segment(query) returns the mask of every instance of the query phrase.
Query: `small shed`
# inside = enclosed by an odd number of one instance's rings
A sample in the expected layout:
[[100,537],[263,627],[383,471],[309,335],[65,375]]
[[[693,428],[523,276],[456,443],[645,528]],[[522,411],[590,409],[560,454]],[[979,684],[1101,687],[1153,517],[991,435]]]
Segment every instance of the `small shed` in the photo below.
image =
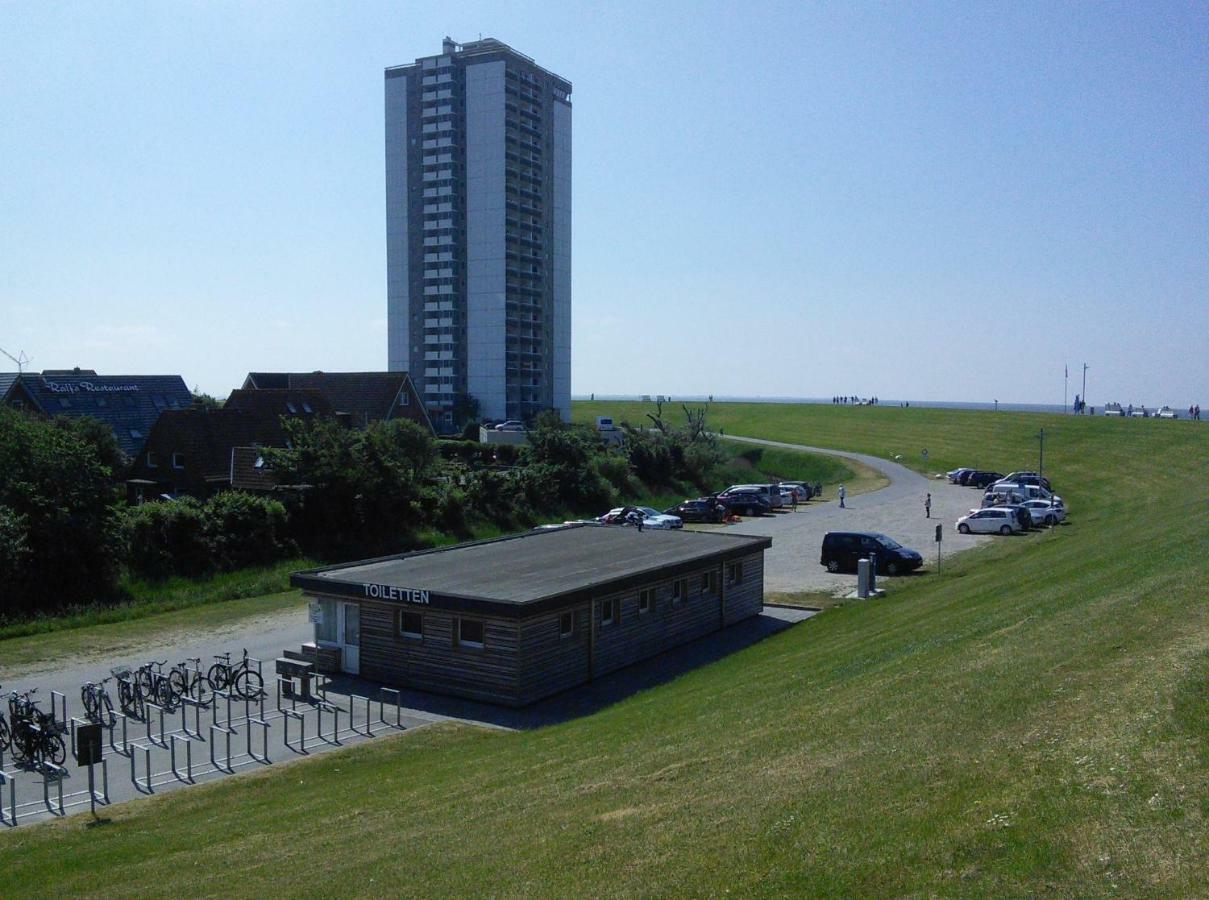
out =
[[290,580],[310,597],[316,640],[303,649],[319,666],[361,676],[389,685],[522,706],[759,614],[763,607],[763,555],[772,538],[716,532],[643,530],[620,526],[571,525],[438,549],[298,572]]

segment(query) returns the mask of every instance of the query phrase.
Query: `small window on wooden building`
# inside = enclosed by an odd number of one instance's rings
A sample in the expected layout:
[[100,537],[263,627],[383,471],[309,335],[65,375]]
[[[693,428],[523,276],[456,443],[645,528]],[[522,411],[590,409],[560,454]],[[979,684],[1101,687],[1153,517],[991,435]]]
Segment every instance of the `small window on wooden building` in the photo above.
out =
[[157,460],[153,452],[149,451],[146,454],[146,466],[149,468],[157,468],[158,464]]
[[485,646],[485,627],[482,621],[473,619],[459,618],[458,622],[457,637],[459,646],[481,649]]
[[728,586],[736,586],[742,584],[743,580],[743,565],[742,561],[738,561],[727,564],[727,582]]
[[618,600],[615,598],[603,601],[601,607],[601,622],[602,626],[606,626],[614,624],[618,621]]
[[403,637],[415,640],[423,640],[423,617],[421,613],[407,611],[405,610],[400,612],[400,633]]
[[572,636],[574,632],[574,612],[569,611],[561,614],[559,626],[561,638],[568,638]]
[[688,589],[688,578],[680,578],[673,581],[672,602],[672,606],[675,607],[681,606],[687,597]]
[[703,594],[717,596],[717,572],[712,570],[701,575],[701,584],[700,589]]
[[655,599],[655,588],[648,588],[640,591],[639,596],[639,603],[638,607],[640,615],[647,613],[654,607]]

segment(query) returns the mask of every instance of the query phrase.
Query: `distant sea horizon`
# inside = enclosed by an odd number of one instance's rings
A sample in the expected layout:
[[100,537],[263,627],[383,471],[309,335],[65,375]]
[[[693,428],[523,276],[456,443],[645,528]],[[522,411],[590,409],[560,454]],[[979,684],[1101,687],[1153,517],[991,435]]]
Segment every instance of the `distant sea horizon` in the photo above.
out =
[[[898,407],[908,403],[913,407],[928,408],[1020,412],[1030,412],[1060,414],[1073,412],[1073,405],[1032,403],[986,402],[965,401],[907,400],[879,398],[878,405],[882,407]],[[832,405],[832,397],[756,396],[713,395],[712,402],[774,403]],[[572,400],[604,402],[641,402],[646,398],[654,399],[657,395],[597,394],[593,395],[573,394]],[[667,402],[710,402],[710,396],[697,394],[664,395]]]

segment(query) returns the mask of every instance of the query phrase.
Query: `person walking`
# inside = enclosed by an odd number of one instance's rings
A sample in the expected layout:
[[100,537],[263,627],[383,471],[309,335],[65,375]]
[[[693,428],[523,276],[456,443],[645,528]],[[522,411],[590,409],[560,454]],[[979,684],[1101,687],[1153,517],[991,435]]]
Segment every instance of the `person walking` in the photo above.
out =
[[924,503],[925,511],[925,517],[930,519],[930,516],[932,501],[930,492],[928,492],[925,499]]
[[839,508],[846,508],[845,501],[846,495],[846,491],[845,487],[842,483],[838,488]]

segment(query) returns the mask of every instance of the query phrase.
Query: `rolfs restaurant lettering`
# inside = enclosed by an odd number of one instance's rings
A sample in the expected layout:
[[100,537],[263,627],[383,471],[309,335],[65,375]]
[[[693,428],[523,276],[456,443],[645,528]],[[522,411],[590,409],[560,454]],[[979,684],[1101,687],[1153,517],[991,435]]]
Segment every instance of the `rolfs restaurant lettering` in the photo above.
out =
[[401,588],[389,585],[373,584],[365,584],[364,589],[366,598],[380,599],[417,604],[429,604],[429,591],[425,590]]
[[99,393],[138,392],[140,388],[137,384],[115,385],[96,384],[86,381],[75,383],[62,383],[46,381],[46,386],[52,393],[77,393],[81,391]]

